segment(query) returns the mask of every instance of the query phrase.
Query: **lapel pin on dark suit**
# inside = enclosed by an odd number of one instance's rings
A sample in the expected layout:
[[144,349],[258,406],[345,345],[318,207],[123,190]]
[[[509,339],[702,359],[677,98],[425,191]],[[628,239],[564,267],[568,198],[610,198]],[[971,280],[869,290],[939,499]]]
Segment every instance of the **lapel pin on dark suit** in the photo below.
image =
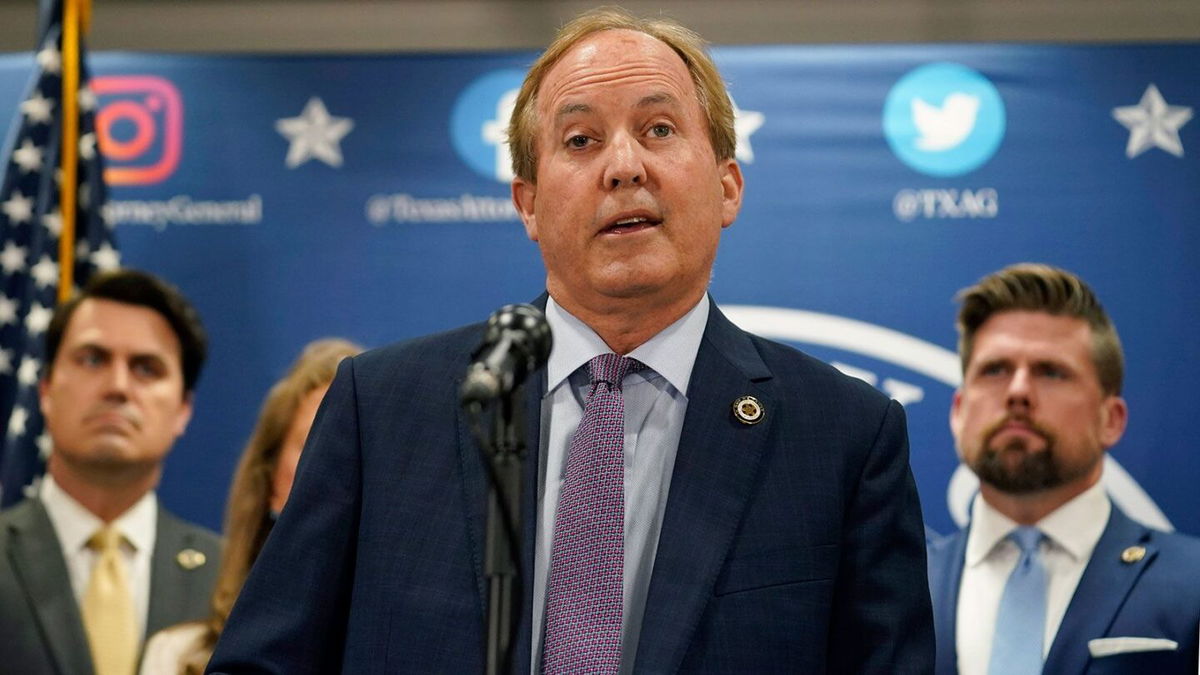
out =
[[1132,564],[1140,561],[1146,556],[1146,549],[1142,546],[1130,546],[1121,552],[1121,560],[1127,564]]
[[734,417],[740,422],[747,425],[755,425],[762,421],[765,415],[765,411],[761,403],[754,396],[740,396],[733,402],[732,407]]
[[207,558],[203,552],[190,548],[180,550],[176,557],[176,562],[182,569],[190,571],[196,569],[206,564]]

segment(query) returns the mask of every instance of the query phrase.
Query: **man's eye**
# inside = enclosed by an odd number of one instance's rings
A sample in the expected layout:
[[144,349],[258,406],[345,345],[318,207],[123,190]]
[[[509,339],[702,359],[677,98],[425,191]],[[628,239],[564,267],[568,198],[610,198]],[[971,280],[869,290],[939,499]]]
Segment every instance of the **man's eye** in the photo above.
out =
[[81,353],[78,358],[78,363],[86,367],[92,367],[100,365],[103,363],[103,359],[101,355],[95,352],[89,352],[91,351]]
[[154,362],[146,361],[137,361],[132,364],[131,368],[137,376],[145,378],[156,378],[162,375],[163,369],[160,365]]
[[1047,365],[1040,368],[1042,376],[1052,379],[1064,379],[1066,376],[1066,372],[1057,366]]
[[575,135],[568,138],[567,143],[570,147],[577,148],[582,148],[587,146],[590,140],[587,136],[579,134],[580,135]]
[[669,125],[663,124],[657,124],[652,126],[650,132],[655,137],[660,138],[664,138],[669,136],[673,133],[673,129]]
[[980,374],[984,376],[993,376],[1002,374],[1006,371],[1006,367],[1002,364],[990,364],[980,368]]

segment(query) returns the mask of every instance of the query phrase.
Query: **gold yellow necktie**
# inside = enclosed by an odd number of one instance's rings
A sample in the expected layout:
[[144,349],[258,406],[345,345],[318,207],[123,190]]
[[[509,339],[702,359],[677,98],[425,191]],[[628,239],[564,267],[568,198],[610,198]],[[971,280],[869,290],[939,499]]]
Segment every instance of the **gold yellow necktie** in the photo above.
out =
[[120,550],[122,535],[112,527],[103,527],[89,539],[87,546],[98,554],[82,604],[82,616],[89,643],[96,675],[133,675],[137,664],[138,639],[134,615],[132,595],[125,564]]

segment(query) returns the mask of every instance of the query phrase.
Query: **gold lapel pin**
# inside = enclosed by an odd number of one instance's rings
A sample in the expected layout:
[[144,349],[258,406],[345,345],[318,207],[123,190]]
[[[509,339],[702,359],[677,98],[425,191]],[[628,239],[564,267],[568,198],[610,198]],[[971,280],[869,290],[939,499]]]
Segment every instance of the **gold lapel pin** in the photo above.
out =
[[743,396],[736,399],[732,405],[733,414],[738,421],[747,425],[754,425],[761,422],[765,415],[765,411],[761,403],[754,396]]
[[1121,560],[1127,564],[1132,564],[1140,561],[1146,556],[1146,549],[1142,546],[1130,546],[1122,551],[1121,556]]
[[207,559],[206,555],[202,552],[191,548],[181,550],[177,555],[176,560],[177,564],[185,570],[193,570],[202,566],[206,563]]

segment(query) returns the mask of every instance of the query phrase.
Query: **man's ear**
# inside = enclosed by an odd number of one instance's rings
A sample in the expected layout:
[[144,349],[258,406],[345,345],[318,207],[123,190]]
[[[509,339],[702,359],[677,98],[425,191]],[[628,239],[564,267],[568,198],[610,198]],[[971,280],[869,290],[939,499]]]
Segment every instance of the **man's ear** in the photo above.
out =
[[512,180],[512,201],[523,222],[528,238],[536,243],[539,239],[536,222],[535,206],[536,196],[536,183],[517,177]]
[[38,390],[39,404],[43,417],[49,417],[52,413],[52,403],[48,396],[49,386],[49,376],[47,375],[38,380]]
[[723,209],[722,216],[722,228],[729,227],[735,220],[740,210],[744,189],[744,180],[738,163],[733,159],[728,159],[720,162],[719,170],[721,175]]
[[192,416],[193,412],[193,393],[189,392],[184,395],[183,404],[176,416],[174,431],[176,437],[183,435]]
[[962,425],[961,412],[961,405],[962,391],[961,388],[955,390],[953,394],[951,407],[949,413],[949,424],[952,434],[956,441],[960,435]]
[[1100,441],[1105,449],[1115,445],[1121,438],[1126,428],[1128,420],[1128,407],[1123,398],[1114,395],[1106,398],[1102,403],[1102,414],[1100,436]]

